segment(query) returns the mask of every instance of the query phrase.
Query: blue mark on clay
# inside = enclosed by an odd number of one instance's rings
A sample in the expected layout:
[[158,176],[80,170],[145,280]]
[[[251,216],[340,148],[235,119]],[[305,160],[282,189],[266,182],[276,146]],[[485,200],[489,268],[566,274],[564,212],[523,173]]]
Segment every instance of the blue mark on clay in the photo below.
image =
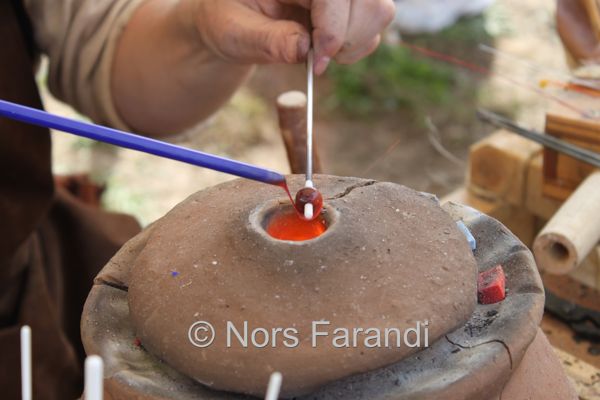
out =
[[179,274],[180,273],[176,271],[172,271],[171,274],[172,277],[177,277]]
[[457,221],[456,223],[460,231],[463,233],[467,240],[472,251],[476,250],[477,246],[475,238],[465,224],[461,221]]

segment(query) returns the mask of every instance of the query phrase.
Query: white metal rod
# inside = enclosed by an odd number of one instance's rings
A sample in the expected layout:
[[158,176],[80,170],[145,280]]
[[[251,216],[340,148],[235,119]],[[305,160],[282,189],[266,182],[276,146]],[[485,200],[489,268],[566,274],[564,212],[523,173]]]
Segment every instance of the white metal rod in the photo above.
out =
[[307,144],[306,153],[307,157],[306,166],[306,180],[312,182],[313,166],[313,116],[314,110],[313,106],[314,102],[314,50],[310,49],[308,54],[307,63]]
[[271,374],[266,395],[265,400],[276,400],[278,399],[282,383],[282,374],[278,372],[275,372]]
[[103,400],[103,361],[101,357],[96,355],[92,355],[87,357],[85,361],[84,384],[84,390],[85,400]]
[[32,400],[32,369],[31,332],[31,328],[28,326],[23,326],[20,331],[21,362],[21,372],[22,394],[22,400]]

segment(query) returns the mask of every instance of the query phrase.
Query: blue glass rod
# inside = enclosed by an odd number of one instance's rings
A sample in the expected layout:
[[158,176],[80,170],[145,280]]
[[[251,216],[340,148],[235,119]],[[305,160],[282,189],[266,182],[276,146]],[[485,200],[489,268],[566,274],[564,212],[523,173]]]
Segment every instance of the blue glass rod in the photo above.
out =
[[233,175],[240,177],[270,184],[278,184],[285,181],[284,175],[276,172],[249,164],[194,150],[157,140],[90,123],[80,121],[60,116],[36,109],[2,100],[0,100],[0,115],[11,119],[60,131],[129,149],[138,151]]

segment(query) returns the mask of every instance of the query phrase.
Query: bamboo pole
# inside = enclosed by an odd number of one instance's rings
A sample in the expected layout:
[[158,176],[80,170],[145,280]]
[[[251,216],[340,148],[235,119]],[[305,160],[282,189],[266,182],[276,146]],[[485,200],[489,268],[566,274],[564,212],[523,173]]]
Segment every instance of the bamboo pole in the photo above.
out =
[[595,246],[600,239],[600,171],[596,171],[586,178],[546,225],[534,241],[533,252],[540,269],[557,274],[565,274],[577,268]]

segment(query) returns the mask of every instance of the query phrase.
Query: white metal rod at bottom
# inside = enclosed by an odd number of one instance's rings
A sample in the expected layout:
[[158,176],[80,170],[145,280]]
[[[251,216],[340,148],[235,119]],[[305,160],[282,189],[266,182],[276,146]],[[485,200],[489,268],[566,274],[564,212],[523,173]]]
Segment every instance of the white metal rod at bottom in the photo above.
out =
[[103,400],[103,361],[101,357],[96,355],[92,355],[87,357],[85,361],[84,384],[84,400]]
[[32,368],[31,366],[32,362],[31,339],[31,328],[28,326],[23,326],[20,331],[21,362],[21,373],[22,395],[22,400],[32,400]]
[[275,372],[271,374],[265,400],[276,400],[278,399],[282,383],[282,374],[278,372]]

